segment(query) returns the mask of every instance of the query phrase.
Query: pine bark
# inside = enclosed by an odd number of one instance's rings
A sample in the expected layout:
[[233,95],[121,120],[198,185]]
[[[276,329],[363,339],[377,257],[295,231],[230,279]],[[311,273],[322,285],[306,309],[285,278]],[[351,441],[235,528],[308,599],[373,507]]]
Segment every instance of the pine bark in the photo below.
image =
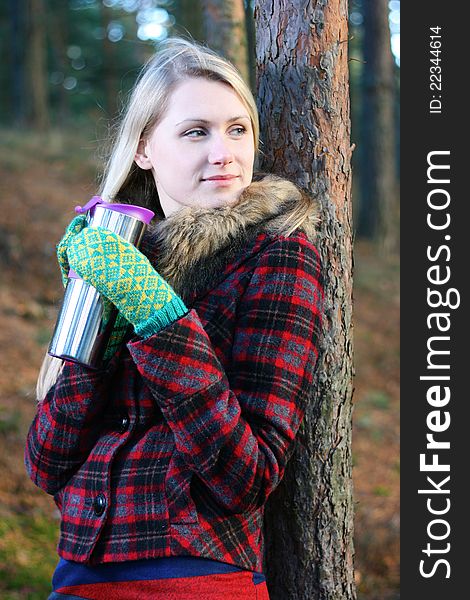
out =
[[398,242],[398,183],[396,163],[395,126],[395,111],[396,89],[394,74],[394,63],[390,43],[390,32],[388,20],[388,0],[363,0],[362,10],[364,19],[362,96],[361,139],[361,188],[358,231],[360,235],[377,241],[389,251],[397,250]]
[[350,119],[347,44],[348,36],[347,0],[256,0],[255,6],[258,100],[260,114],[263,157],[261,168],[288,177],[318,198],[321,209],[318,244],[324,268],[325,290],[324,330],[315,385],[311,392],[311,400],[283,481],[268,501],[265,522],[266,543],[265,566],[271,600],[347,600],[355,598],[353,566],[353,516],[351,436],[353,357],[352,352],[352,235]]
[[245,80],[249,82],[249,69],[247,39],[244,4],[243,0],[201,0],[205,37],[208,46],[220,53],[232,62],[238,68]]
[[255,27],[253,11],[254,0],[245,0],[245,26],[247,41],[247,60],[249,75],[249,82],[252,92],[254,93],[256,89],[256,67],[255,44],[256,44],[255,37]]

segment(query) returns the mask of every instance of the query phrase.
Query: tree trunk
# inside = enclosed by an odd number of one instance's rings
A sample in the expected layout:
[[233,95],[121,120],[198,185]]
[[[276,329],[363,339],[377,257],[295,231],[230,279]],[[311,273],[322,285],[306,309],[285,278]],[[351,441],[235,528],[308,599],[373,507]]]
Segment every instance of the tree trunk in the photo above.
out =
[[258,103],[260,113],[264,158],[262,168],[288,177],[318,197],[321,209],[318,244],[324,268],[325,291],[324,331],[316,380],[307,412],[298,436],[296,447],[283,480],[268,502],[265,521],[266,543],[265,566],[271,600],[347,600],[355,598],[353,566],[353,518],[351,440],[352,394],[352,252],[350,115],[349,110],[347,46],[348,34],[347,0],[256,0]]
[[249,82],[251,90],[254,92],[256,88],[256,51],[255,28],[253,10],[253,0],[245,0],[245,27],[247,39],[247,60],[249,75]]
[[378,241],[388,250],[398,249],[398,187],[396,163],[395,128],[395,91],[394,66],[390,43],[390,33],[388,19],[388,0],[363,0],[364,33],[363,44],[363,106],[361,122],[362,133],[361,164],[361,189],[358,234]]
[[[50,21],[49,33],[51,42],[55,70],[65,75],[67,71],[67,55],[69,19],[69,8],[67,2],[59,1],[61,2],[54,2],[51,7],[53,10]],[[56,122],[61,128],[65,125],[69,118],[70,111],[69,108],[69,95],[63,85],[59,85],[57,92],[57,117]]]
[[49,126],[48,84],[47,71],[46,38],[46,13],[44,0],[29,0],[29,38],[27,51],[31,100],[32,126],[39,131],[45,131]]
[[201,2],[194,2],[194,0],[176,0],[175,5],[174,12],[176,19],[177,26],[174,28],[177,34],[185,36],[190,32],[191,37],[200,42],[204,42],[203,19]]
[[24,46],[25,42],[24,19],[24,9],[22,1],[18,0],[9,0],[8,4],[10,25],[10,39],[9,43],[11,48],[10,59],[11,88],[10,95],[10,112],[16,125],[23,125],[25,118],[25,107],[24,98],[25,94],[24,59]]
[[244,1],[242,0],[201,0],[205,35],[205,39],[209,47],[220,53],[232,62],[238,68],[245,80],[249,82],[249,71]]
[[108,34],[108,29],[109,25],[113,20],[113,10],[105,5],[100,6],[101,22],[106,34],[103,39],[102,44],[102,80],[104,99],[104,105],[106,112],[108,118],[113,119],[118,110],[118,83],[116,53],[115,43],[110,41]]

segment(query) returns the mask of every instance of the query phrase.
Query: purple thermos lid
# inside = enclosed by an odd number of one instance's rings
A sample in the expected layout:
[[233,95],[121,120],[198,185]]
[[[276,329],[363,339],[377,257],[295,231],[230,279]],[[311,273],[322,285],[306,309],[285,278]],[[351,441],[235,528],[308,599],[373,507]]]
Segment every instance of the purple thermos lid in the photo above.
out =
[[122,204],[105,202],[100,196],[93,196],[88,203],[83,206],[75,206],[75,212],[79,214],[83,214],[90,211],[92,215],[96,205],[103,205],[106,209],[121,213],[135,218],[147,224],[149,224],[155,213],[148,209],[139,206],[128,204]]

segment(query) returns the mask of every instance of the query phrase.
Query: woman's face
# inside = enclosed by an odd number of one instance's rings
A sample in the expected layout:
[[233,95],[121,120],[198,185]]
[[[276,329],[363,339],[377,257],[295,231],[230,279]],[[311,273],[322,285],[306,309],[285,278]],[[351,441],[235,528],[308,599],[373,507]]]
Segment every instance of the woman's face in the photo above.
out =
[[140,142],[135,161],[141,168],[152,170],[162,208],[166,217],[185,206],[216,207],[235,203],[242,191],[251,183],[255,151],[251,121],[247,110],[237,94],[229,85],[200,78],[191,78],[180,83],[170,96],[167,110],[164,117],[153,130],[148,138]]

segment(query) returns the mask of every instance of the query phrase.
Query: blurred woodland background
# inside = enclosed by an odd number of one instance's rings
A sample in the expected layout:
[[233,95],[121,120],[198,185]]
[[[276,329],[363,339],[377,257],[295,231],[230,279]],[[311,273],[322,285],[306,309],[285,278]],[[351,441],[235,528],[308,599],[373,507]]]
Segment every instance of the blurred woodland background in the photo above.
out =
[[[103,158],[103,143],[142,64],[167,35],[190,35],[230,58],[244,74],[256,96],[254,3],[249,0],[6,0],[0,4],[0,162],[0,351],[0,598],[42,600],[49,594],[51,575],[57,560],[58,515],[52,500],[32,485],[23,468],[23,444],[35,410],[34,386],[40,363],[51,334],[62,295],[59,272],[55,262],[55,245],[73,214],[73,206],[84,203],[94,194]],[[397,600],[399,596],[399,208],[398,191],[399,165],[399,0],[349,0],[349,61],[353,155],[353,197],[355,234],[354,327],[355,365],[353,439],[356,575],[359,600]]]

